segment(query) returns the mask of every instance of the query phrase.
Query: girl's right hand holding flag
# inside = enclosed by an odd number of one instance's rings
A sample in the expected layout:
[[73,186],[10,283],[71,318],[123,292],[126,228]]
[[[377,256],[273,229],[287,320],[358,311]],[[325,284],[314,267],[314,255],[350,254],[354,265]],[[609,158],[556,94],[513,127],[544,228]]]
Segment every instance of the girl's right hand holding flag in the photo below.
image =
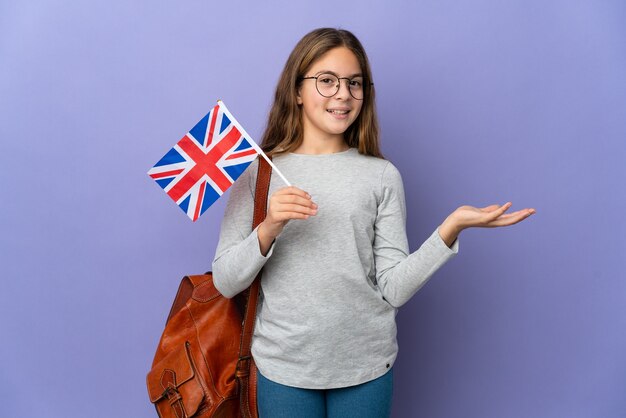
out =
[[261,254],[266,255],[274,240],[282,231],[285,225],[292,219],[307,219],[317,213],[317,204],[311,200],[311,196],[304,191],[294,186],[290,186],[279,189],[272,194],[269,200],[267,215],[265,219],[258,228],[258,232]]

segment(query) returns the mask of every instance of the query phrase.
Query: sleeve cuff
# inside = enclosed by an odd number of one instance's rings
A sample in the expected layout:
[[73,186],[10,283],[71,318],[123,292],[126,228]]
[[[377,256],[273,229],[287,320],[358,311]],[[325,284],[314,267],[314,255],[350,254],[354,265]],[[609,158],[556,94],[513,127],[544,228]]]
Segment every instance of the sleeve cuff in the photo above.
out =
[[260,244],[258,234],[258,230],[260,226],[260,223],[254,230],[252,235],[254,238],[256,246],[257,251],[256,252],[257,256],[262,259],[266,259],[270,257],[272,254],[275,246],[276,240],[275,238],[274,241],[273,241],[266,255],[264,256],[261,252],[260,248]]
[[446,255],[457,255],[459,248],[459,237],[456,238],[451,247],[448,247],[441,237],[439,233],[439,228],[438,226],[429,239],[433,245]]

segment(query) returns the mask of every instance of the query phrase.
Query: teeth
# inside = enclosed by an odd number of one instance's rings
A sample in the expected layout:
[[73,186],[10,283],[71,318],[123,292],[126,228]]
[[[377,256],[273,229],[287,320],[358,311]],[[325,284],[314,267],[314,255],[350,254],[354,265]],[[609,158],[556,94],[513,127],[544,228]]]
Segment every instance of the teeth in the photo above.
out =
[[328,112],[335,114],[346,114],[349,112],[346,110],[328,110]]

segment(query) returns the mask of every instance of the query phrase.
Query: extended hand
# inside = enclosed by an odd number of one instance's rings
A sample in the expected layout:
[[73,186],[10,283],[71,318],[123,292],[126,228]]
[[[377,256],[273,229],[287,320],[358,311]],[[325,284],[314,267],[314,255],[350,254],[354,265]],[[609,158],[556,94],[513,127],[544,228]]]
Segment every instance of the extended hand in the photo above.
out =
[[505,214],[503,213],[511,207],[511,202],[508,202],[501,206],[496,204],[481,208],[477,208],[466,205],[457,208],[451,215],[462,230],[470,227],[498,227],[512,225],[517,223],[525,219],[536,212],[534,208],[528,208]]

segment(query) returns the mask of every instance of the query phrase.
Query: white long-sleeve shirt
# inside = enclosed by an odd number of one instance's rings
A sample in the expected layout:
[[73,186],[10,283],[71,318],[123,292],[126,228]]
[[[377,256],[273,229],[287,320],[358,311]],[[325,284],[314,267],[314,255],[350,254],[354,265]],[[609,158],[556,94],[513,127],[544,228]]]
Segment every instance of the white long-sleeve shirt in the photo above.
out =
[[[264,256],[260,252],[257,229],[251,229],[258,159],[251,164],[231,188],[212,268],[215,286],[225,297],[231,297],[249,287],[262,267],[261,291],[251,350],[259,371],[269,379],[285,385],[303,388],[326,389],[356,385],[380,377],[393,365],[398,353],[396,322],[397,309],[411,298],[439,268],[458,253],[458,238],[449,249],[436,229],[418,250],[410,254],[406,232],[406,207],[402,178],[396,167],[387,160],[360,154],[355,147],[342,152],[317,155],[289,153],[273,157],[274,164],[293,185],[309,193],[318,207],[318,213],[304,220],[290,220]],[[286,186],[278,175],[272,174],[269,195]]]

